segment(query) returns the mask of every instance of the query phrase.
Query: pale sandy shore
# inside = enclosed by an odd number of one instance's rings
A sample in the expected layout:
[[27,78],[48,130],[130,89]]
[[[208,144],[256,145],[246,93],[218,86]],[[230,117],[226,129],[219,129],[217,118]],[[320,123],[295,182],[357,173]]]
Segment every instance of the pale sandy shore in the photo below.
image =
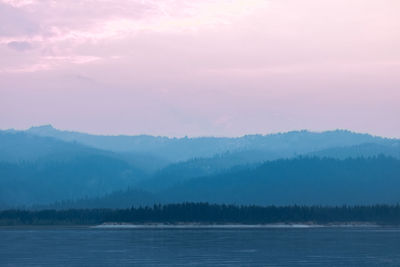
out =
[[311,228],[334,227],[380,227],[379,225],[371,223],[357,223],[335,224],[256,224],[252,225],[246,224],[138,224],[116,223],[105,223],[100,225],[90,226],[91,228],[112,229],[133,229],[150,228],[148,229],[156,228],[165,229],[170,229],[201,228],[208,229],[206,228],[215,229],[241,229],[264,228]]

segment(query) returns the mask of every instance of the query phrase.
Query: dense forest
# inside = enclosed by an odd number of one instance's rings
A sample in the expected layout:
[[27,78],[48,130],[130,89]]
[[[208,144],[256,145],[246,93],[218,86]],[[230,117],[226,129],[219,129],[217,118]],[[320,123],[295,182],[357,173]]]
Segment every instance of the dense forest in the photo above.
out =
[[[239,166],[214,174],[200,177],[192,176],[192,170],[183,168],[172,172],[160,172],[160,175],[149,178],[145,188],[138,180],[138,173],[126,163],[108,158],[93,156],[64,162],[48,161],[39,165],[32,163],[0,163],[0,208],[5,209],[32,206],[50,206],[47,208],[127,208],[133,206],[161,203],[204,202],[220,204],[257,205],[328,205],[332,206],[343,205],[362,205],[385,204],[391,205],[400,203],[398,191],[400,187],[400,160],[384,156],[341,160],[328,158],[304,157],[271,161],[254,166]],[[9,202],[17,205],[6,205]]]
[[391,225],[400,225],[400,205],[346,206],[334,207],[312,206],[284,206],[280,207],[272,206],[248,206],[220,205],[204,203],[183,203],[181,204],[157,205],[150,207],[139,207],[127,209],[83,209],[30,211],[26,210],[6,210],[0,212],[0,225],[92,225],[106,223],[121,223],[144,224],[152,223],[175,224],[188,223],[211,224],[262,224],[285,223],[330,224],[359,223],[371,223]]
[[[400,161],[390,157],[380,156],[378,157],[340,160],[327,158],[317,158],[301,157],[293,159],[283,159],[264,163],[258,166],[236,170],[234,169],[220,174],[191,179],[177,184],[160,193],[164,200],[177,203],[182,202],[200,202],[204,201],[214,203],[225,204],[223,203],[250,205],[328,205],[332,206],[347,205],[396,204],[400,202],[399,190],[400,186]],[[164,180],[170,180],[166,176]]]

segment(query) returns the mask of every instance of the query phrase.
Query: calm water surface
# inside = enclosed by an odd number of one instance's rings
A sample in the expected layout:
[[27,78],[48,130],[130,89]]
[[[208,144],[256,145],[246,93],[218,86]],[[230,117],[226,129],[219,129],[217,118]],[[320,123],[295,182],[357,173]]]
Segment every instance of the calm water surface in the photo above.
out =
[[257,228],[241,229],[237,228],[213,229],[123,229],[67,228],[60,227],[56,228],[0,228],[0,266],[400,266],[400,228],[369,228],[365,227],[353,228]]

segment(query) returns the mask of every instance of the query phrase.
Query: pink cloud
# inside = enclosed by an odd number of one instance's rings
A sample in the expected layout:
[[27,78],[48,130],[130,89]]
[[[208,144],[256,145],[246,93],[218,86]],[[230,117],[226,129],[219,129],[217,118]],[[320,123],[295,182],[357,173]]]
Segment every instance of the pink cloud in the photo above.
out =
[[48,0],[34,1],[2,0],[0,4],[0,26],[0,46],[0,78],[2,83],[0,93],[0,118],[0,127],[27,127],[33,124],[52,123],[59,127],[109,133],[142,133],[180,135],[231,135],[308,128],[317,130],[343,128],[393,136],[400,136],[398,120],[400,92],[400,20],[398,14],[400,2],[396,0],[332,0],[206,1],[159,1],[85,0],[74,6],[68,0],[52,1]]

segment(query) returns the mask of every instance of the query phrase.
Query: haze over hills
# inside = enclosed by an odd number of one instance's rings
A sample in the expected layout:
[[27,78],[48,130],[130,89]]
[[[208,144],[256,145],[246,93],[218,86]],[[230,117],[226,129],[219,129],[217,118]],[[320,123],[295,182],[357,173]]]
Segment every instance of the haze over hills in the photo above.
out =
[[47,205],[57,202],[59,207],[126,207],[160,202],[167,203],[179,201],[205,201],[221,203],[268,204],[351,204],[398,203],[394,188],[398,188],[400,157],[400,140],[391,139],[339,130],[319,133],[302,131],[265,135],[250,135],[233,138],[216,137],[176,138],[145,136],[103,136],[57,130],[50,126],[42,126],[23,131],[8,130],[0,132],[0,207]]
[[248,205],[320,205],[327,206],[387,204],[400,204],[400,198],[398,191],[400,184],[400,160],[383,156],[371,158],[363,158],[342,160],[325,158],[299,158],[273,161],[264,163],[256,167],[249,167],[235,168],[222,173],[189,179],[179,181],[167,188],[158,187],[152,194],[130,189],[98,198],[92,198],[53,204],[46,207],[59,209],[72,208],[100,208],[104,207],[127,208],[133,206],[163,203],[202,202],[225,204]]
[[44,137],[30,134],[26,132],[11,132],[0,131],[0,161],[13,162],[30,161],[43,160],[66,159],[70,157],[86,155],[94,155],[98,154],[112,156],[116,156],[115,153],[108,151],[100,150],[96,148],[86,146],[76,142],[64,142],[54,138],[48,137]]
[[148,173],[144,164],[139,167],[130,162],[135,161],[133,156],[129,160],[125,160],[125,155],[120,155],[116,153],[86,146],[75,142],[66,142],[49,137],[43,137],[29,134],[25,132],[0,132],[0,206],[19,205],[26,205],[32,203],[48,203],[57,200],[63,200],[79,198],[87,196],[92,197],[106,194],[116,190],[124,189],[147,177]]
[[346,147],[335,147],[309,153],[308,156],[324,157],[342,159],[350,158],[367,157],[371,157],[380,155],[384,155],[400,159],[400,142],[394,142],[389,144],[369,143],[365,143],[357,145]]
[[370,143],[386,145],[399,144],[399,140],[372,136],[367,134],[361,134],[343,130],[328,131],[319,133],[306,131],[297,131],[282,133],[263,135],[249,135],[231,138],[222,137],[172,138],[146,135],[128,136],[116,136],[94,135],[76,132],[58,130],[49,125],[32,127],[24,132],[40,136],[53,137],[65,141],[74,141],[82,144],[100,149],[118,152],[144,153],[153,155],[174,162],[182,161],[194,158],[205,157],[209,157],[227,152],[250,151],[261,151],[275,154],[276,158],[314,152],[335,147],[344,147],[357,145],[366,143]]

